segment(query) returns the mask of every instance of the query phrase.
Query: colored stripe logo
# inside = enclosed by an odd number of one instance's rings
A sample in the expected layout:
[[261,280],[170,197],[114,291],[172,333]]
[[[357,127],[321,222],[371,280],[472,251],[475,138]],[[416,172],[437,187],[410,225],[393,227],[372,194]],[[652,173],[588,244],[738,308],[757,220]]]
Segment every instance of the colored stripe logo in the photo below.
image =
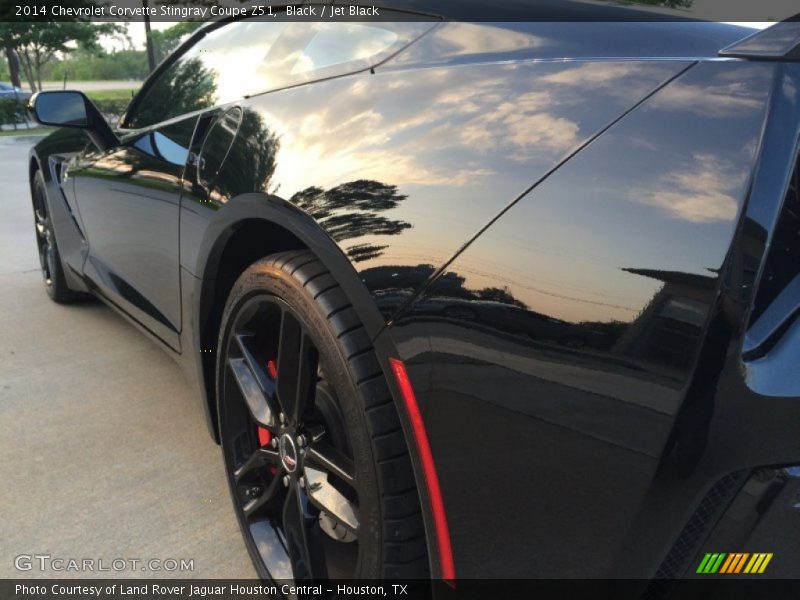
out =
[[765,572],[767,566],[772,559],[774,553],[706,553],[696,571],[699,574],[760,574]]

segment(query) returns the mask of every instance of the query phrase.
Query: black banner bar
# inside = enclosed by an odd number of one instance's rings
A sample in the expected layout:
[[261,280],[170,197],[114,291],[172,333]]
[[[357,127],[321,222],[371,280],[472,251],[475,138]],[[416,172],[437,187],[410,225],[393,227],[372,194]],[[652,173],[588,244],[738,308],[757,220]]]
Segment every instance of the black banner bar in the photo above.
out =
[[140,0],[4,0],[0,5],[0,21],[12,22],[41,21],[55,21],[140,22],[144,20],[172,22],[187,20],[210,21],[226,18],[254,18],[262,20],[317,21],[373,21],[407,19],[434,19],[477,22],[594,22],[709,21],[765,22],[785,20],[800,13],[800,7],[796,0],[772,0],[766,3],[747,0],[633,0],[624,2],[609,0],[378,0],[374,2],[346,0],[289,3],[277,0],[154,0],[146,4]]
[[682,580],[529,580],[459,580],[452,586],[442,581],[333,581],[314,584],[301,584],[294,582],[264,582],[257,580],[127,579],[0,579],[0,597],[4,600],[133,600],[145,599],[174,600],[252,600],[272,597],[323,600],[345,598],[416,600],[468,600],[477,599],[595,600],[604,598],[654,600],[678,599],[697,600],[747,600],[757,598],[800,598],[800,580],[760,579],[756,576],[731,575]]

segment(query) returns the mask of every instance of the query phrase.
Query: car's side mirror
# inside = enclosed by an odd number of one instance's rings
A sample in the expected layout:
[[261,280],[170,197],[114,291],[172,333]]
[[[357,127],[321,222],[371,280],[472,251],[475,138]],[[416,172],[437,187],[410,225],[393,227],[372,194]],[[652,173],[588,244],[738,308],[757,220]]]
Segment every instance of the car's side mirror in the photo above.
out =
[[120,142],[103,116],[97,108],[81,91],[45,91],[36,93],[29,99],[28,108],[35,120],[40,124],[60,127],[70,127],[84,129],[96,145],[103,151],[116,145]]
[[34,116],[38,122],[44,125],[50,125],[62,127],[76,127],[83,128],[87,127],[89,122],[85,96],[81,93],[76,91],[59,91],[55,92],[42,92],[32,97],[31,102]]

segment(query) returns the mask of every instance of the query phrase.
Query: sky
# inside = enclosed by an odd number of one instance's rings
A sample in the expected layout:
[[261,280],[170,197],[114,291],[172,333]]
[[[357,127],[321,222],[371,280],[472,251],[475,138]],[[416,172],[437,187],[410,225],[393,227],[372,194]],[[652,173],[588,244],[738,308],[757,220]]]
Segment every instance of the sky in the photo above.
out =
[[[128,23],[122,24],[127,28],[127,33],[136,49],[144,49],[145,43],[145,30],[143,21],[134,23]],[[123,49],[124,43],[117,37],[103,36],[100,41],[101,45],[108,51]],[[156,30],[164,30],[175,24],[172,22],[151,22],[151,29]]]
[[[143,21],[134,23],[125,23],[128,35],[136,49],[144,49],[145,43],[145,33]],[[117,38],[106,36],[101,37],[101,45],[108,51],[122,49],[124,45],[122,41]],[[749,27],[756,29],[762,29],[774,24],[770,22],[734,22],[733,24]],[[163,30],[168,28],[175,24],[174,22],[151,22],[151,28],[155,30]]]

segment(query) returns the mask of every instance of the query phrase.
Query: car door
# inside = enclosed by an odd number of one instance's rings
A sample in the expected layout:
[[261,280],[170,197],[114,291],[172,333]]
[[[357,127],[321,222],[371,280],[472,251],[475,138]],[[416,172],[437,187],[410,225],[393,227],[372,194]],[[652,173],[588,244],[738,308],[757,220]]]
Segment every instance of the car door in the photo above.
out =
[[205,131],[218,106],[241,98],[241,84],[248,79],[239,71],[251,63],[250,56],[267,54],[283,28],[282,24],[251,23],[240,25],[233,33],[245,37],[249,44],[234,46],[221,23],[204,28],[194,35],[171,57],[157,69],[131,104],[122,122],[120,145],[104,152],[91,152],[82,156],[70,170],[79,209],[84,221],[89,250],[83,269],[85,275],[105,297],[172,348],[178,350],[181,327],[179,229],[180,197],[191,146],[198,120]]
[[179,205],[181,182],[196,120],[194,116],[128,134],[119,146],[104,153],[88,155],[70,172],[78,205],[85,227],[89,250],[83,273],[104,296],[174,349],[178,349],[178,338],[181,326],[179,276]]
[[85,153],[70,170],[79,211],[84,223],[89,249],[83,270],[86,278],[92,282],[100,293],[169,346],[178,351],[181,326],[179,232],[179,207],[182,183],[198,115],[218,102],[218,73],[205,67],[198,55],[197,43],[204,35],[199,32],[174,55],[157,69],[131,104],[119,130],[120,144],[106,151]]

